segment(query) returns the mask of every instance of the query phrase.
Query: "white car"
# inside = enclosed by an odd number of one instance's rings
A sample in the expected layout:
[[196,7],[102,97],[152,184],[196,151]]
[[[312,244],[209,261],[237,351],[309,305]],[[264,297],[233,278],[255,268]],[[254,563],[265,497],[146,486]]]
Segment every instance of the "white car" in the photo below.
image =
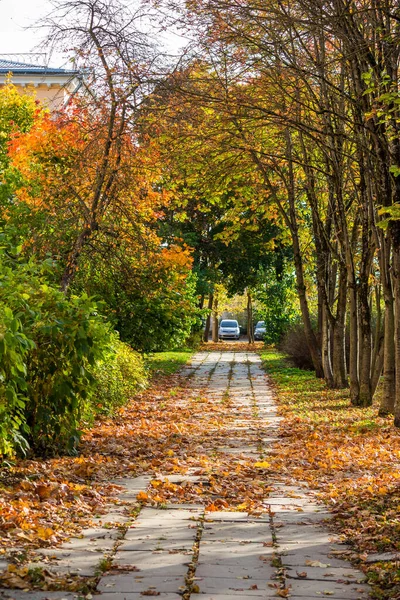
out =
[[233,339],[238,340],[240,337],[240,330],[239,325],[237,320],[221,320],[219,327],[218,334],[219,339]]

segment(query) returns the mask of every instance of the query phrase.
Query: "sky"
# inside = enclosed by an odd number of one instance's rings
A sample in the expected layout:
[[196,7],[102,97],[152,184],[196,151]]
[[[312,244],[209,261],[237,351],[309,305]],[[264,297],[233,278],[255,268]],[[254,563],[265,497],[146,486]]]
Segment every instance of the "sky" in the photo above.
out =
[[[51,11],[51,4],[49,0],[0,0],[0,55],[9,54],[27,54],[38,51],[35,47],[41,42],[44,32],[35,30],[31,28],[39,18],[47,14]],[[171,53],[179,52],[179,48],[184,44],[184,40],[173,34],[166,34],[164,37],[164,44]],[[65,66],[65,58],[60,55],[54,55],[50,62],[50,66],[60,67]],[[19,60],[22,62],[28,62],[28,57],[11,56],[10,60]]]
[[25,53],[35,52],[34,47],[41,41],[42,33],[27,28],[33,25],[38,18],[46,14],[52,8],[48,0],[0,0],[0,54]]

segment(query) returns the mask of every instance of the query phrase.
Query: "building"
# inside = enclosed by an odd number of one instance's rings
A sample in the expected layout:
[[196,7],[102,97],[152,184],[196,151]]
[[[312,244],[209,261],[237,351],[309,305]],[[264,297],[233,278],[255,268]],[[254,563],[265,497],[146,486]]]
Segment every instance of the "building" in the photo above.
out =
[[78,71],[51,67],[41,64],[37,64],[10,60],[7,55],[0,55],[0,87],[3,87],[11,76],[11,81],[18,89],[22,93],[34,93],[36,98],[41,102],[49,107],[52,111],[56,111],[66,106],[71,98],[78,90],[82,84],[82,74]]

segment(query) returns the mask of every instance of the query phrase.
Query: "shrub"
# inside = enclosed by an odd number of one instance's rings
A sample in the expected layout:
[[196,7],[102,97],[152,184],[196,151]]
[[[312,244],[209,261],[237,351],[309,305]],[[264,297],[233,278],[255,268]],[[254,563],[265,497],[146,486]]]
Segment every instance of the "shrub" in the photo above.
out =
[[298,323],[293,325],[287,330],[280,343],[279,348],[288,355],[296,366],[302,369],[313,370],[313,365],[312,360],[306,340],[304,332],[304,328],[302,324]]
[[147,378],[143,360],[140,354],[136,352],[128,345],[120,341],[117,334],[113,334],[112,343],[106,356],[95,364],[92,373],[95,380],[95,388],[91,404],[92,408],[87,416],[99,414],[111,415],[117,408],[123,405],[141,388],[145,387],[147,382]]
[[24,452],[29,445],[34,451],[43,454],[74,451],[80,438],[79,425],[84,404],[89,400],[95,389],[95,381],[91,371],[96,362],[103,359],[109,345],[111,333],[109,327],[97,313],[96,305],[84,293],[79,297],[66,298],[60,290],[46,283],[46,274],[53,264],[49,261],[39,265],[33,262],[21,263],[11,257],[6,245],[0,257],[0,357],[0,451],[2,455],[12,455],[16,450]]
[[76,449],[80,436],[79,426],[85,403],[89,400],[95,389],[95,381],[91,372],[97,360],[101,360],[106,352],[110,337],[110,329],[97,314],[95,304],[85,295],[68,299],[58,290],[43,284],[41,288],[32,298],[35,309],[35,317],[33,322],[26,325],[31,329],[35,347],[28,355],[27,366],[28,400],[26,404],[26,419],[29,430],[28,440],[34,450],[44,455],[54,451],[61,452],[71,452]]
[[15,447],[19,447],[24,453],[27,449],[27,443],[20,430],[27,432],[24,415],[27,388],[26,377],[26,358],[28,351],[34,347],[34,343],[21,330],[21,321],[15,317],[12,311],[4,302],[0,302],[0,437],[0,455],[7,455],[12,454]]

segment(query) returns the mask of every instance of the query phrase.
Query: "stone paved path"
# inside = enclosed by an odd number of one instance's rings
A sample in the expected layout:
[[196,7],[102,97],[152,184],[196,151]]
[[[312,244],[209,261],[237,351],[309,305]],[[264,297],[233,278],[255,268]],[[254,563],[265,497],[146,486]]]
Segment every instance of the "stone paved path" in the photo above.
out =
[[[205,514],[201,505],[171,505],[165,508],[143,508],[135,521],[131,521],[126,509],[140,491],[145,491],[151,476],[117,481],[124,487],[120,505],[101,518],[97,527],[84,531],[81,537],[72,539],[60,549],[43,551],[40,564],[50,571],[98,577],[97,591],[86,597],[102,600],[136,600],[151,596],[169,600],[196,598],[204,600],[246,600],[266,598],[289,597],[301,600],[331,596],[337,600],[367,598],[369,589],[363,581],[363,575],[338,556],[347,548],[334,539],[321,521],[330,517],[322,506],[317,504],[309,491],[299,486],[289,486],[277,481],[272,482],[273,492],[265,499],[270,511],[257,518],[245,513],[224,511]],[[187,376],[189,394],[198,394],[204,392],[217,403],[229,395],[230,409],[236,415],[230,438],[222,440],[217,437],[214,451],[264,461],[279,433],[280,421],[268,381],[257,354],[235,351],[232,344],[232,352],[198,352],[182,373]],[[39,600],[69,600],[85,597],[72,592],[26,592],[14,590],[0,590],[0,598]],[[173,481],[196,480],[195,476],[165,476]],[[107,572],[111,561],[114,568]]]

